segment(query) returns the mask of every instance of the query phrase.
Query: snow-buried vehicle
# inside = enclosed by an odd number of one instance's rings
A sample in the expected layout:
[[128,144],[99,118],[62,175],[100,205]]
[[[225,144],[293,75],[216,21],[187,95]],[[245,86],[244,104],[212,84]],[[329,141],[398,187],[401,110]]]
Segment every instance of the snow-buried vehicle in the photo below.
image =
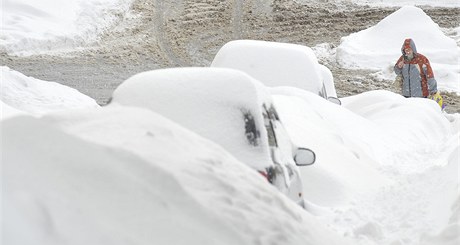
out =
[[221,68],[171,68],[140,73],[126,80],[114,91],[111,103],[148,108],[215,142],[224,148],[236,158],[258,171],[283,193],[299,204],[303,206],[302,184],[298,167],[313,164],[315,160],[315,155],[313,151],[304,147],[300,148],[293,146],[279,118],[277,111],[273,105],[271,96],[266,87],[256,80],[243,72],[231,69]]

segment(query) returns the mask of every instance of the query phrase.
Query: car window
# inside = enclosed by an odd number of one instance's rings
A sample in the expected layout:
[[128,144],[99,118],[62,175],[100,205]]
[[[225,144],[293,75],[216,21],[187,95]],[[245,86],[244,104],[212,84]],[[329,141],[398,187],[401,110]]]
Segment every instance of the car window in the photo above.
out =
[[275,128],[274,121],[278,119],[278,116],[272,105],[270,108],[267,108],[265,104],[263,106],[263,110],[264,122],[267,132],[269,146],[276,147],[278,146],[274,126]]
[[260,132],[257,129],[257,128],[253,115],[248,111],[244,111],[243,109],[243,114],[245,126],[245,135],[250,145],[257,146],[259,145]]

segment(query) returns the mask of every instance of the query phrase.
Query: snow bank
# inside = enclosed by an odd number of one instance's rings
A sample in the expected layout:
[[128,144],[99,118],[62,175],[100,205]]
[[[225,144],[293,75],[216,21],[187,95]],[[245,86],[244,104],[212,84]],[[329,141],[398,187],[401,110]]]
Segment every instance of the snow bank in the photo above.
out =
[[405,38],[412,38],[416,44],[418,52],[425,55],[431,62],[438,84],[438,88],[443,90],[460,92],[460,86],[458,82],[460,79],[460,70],[459,65],[460,49],[454,40],[444,35],[437,24],[432,21],[430,17],[417,7],[405,6],[390,15],[381,21],[376,25],[367,29],[342,38],[341,43],[337,49],[337,60],[339,64],[347,68],[354,68],[371,69],[380,71],[380,75],[387,79],[394,79],[395,75],[393,71],[393,67],[396,61],[401,55],[401,47]]
[[416,143],[428,143],[437,144],[446,141],[453,133],[451,124],[444,115],[437,104],[432,100],[421,98],[411,98],[407,99],[398,94],[382,90],[380,91],[372,91],[353,96],[348,97],[344,99],[344,107],[365,118],[377,124],[386,131],[392,133],[391,137],[396,139],[404,145],[412,145]]
[[[414,171],[424,171],[433,164],[426,159],[423,153],[432,151],[436,152],[440,152],[446,141],[450,139],[455,132],[451,124],[439,109],[439,106],[432,100],[420,98],[414,98],[406,99],[398,94],[386,91],[371,91],[359,95],[347,97],[342,100],[344,107],[378,125],[379,131],[383,132],[388,140],[384,144],[388,147],[387,152],[389,158],[378,160],[384,165],[391,166],[399,162],[409,162],[398,167],[410,173]],[[416,156],[421,158],[418,160],[413,158]],[[411,155],[407,153],[420,153]]]
[[[44,121],[27,117],[18,117],[2,122],[2,138],[9,143],[2,145],[3,156],[2,163],[2,205],[3,243],[12,244],[124,244],[128,242],[134,244],[247,244],[236,231],[223,222],[186,192],[173,174],[166,171],[159,166],[150,163],[127,151],[85,141],[75,136],[70,135]],[[24,154],[24,145],[27,145],[27,154]]]
[[[459,134],[458,132],[454,140],[458,142],[451,142],[451,148],[444,156],[448,164],[442,168],[435,168],[434,171],[441,172],[440,176],[443,176],[441,180],[438,179],[434,184],[438,186],[439,191],[434,198],[439,198],[437,202],[430,206],[432,213],[438,214],[432,219],[438,222],[440,228],[433,232],[421,236],[421,245],[426,245],[430,244],[437,245],[450,245],[459,244],[460,240],[460,198],[459,181],[460,170],[459,166],[460,158],[460,147],[458,141]],[[441,210],[437,212],[432,212],[435,210]]]
[[[215,144],[146,109],[132,108],[111,105],[101,108],[48,114],[40,119],[18,117],[4,121],[2,125],[8,144],[1,147],[5,157],[2,163],[4,174],[2,179],[6,218],[2,222],[8,230],[4,233],[8,244],[16,244],[33,240],[36,244],[124,244],[128,241],[134,244],[296,244],[349,244],[275,189],[259,174],[234,158]],[[28,145],[28,154],[24,154],[23,145]]]
[[133,0],[68,0],[63,4],[59,4],[54,0],[3,0],[1,13],[2,21],[2,31],[0,35],[0,49],[3,49],[10,54],[21,55],[27,55],[41,53],[48,53],[60,50],[70,49],[74,49],[97,40],[99,35],[113,24],[117,20],[117,16],[124,15],[128,10]]
[[7,118],[13,117],[18,115],[22,115],[26,114],[25,112],[18,110],[6,104],[2,101],[0,100],[1,109],[0,116],[0,120],[3,120]]
[[310,145],[317,155],[317,162],[309,168],[301,169],[305,184],[304,189],[307,201],[307,209],[339,233],[352,238],[358,244],[454,244],[460,240],[460,234],[455,229],[459,227],[458,223],[459,145],[459,116],[443,114],[433,101],[425,99],[406,99],[399,95],[386,91],[373,91],[342,99],[342,107],[329,103],[308,92],[286,87],[271,89],[281,120],[295,143],[303,142]]
[[[298,89],[286,87],[278,87],[271,90],[281,119],[294,143],[298,145],[308,145],[315,151],[317,158],[316,164],[308,168],[301,168],[306,199],[313,204],[325,207],[336,207],[350,202],[355,196],[364,191],[370,191],[389,182],[386,178],[381,176],[377,170],[380,164],[380,159],[387,159],[389,156],[384,142],[392,142],[379,129],[376,125],[339,106],[322,99],[315,94]],[[375,137],[368,137],[371,133]]]
[[41,115],[52,111],[74,109],[88,107],[99,107],[95,100],[81,93],[74,89],[55,82],[49,82],[26,76],[3,65],[0,69],[2,82],[1,83],[0,97],[2,102],[15,109],[35,115]]

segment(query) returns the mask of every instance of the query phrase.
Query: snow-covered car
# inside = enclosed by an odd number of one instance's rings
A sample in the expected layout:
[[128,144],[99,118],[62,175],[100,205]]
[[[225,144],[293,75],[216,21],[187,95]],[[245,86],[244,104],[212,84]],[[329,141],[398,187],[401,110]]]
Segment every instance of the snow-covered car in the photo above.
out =
[[313,164],[315,160],[315,154],[311,149],[294,147],[279,118],[267,88],[259,82],[243,72],[232,69],[216,68],[169,68],[171,69],[156,70],[138,74],[126,80],[114,91],[111,103],[148,108],[176,122],[200,135],[213,141],[223,147],[237,159],[258,171],[283,193],[299,204],[303,206],[302,184],[298,167]]
[[337,97],[333,82],[323,68],[328,69],[327,67],[321,67],[317,60],[316,56],[311,48],[305,46],[294,44],[253,40],[235,40],[227,43],[219,50],[212,62],[211,67],[223,67],[237,69],[245,72],[269,87],[288,86],[295,87],[315,93],[324,98],[334,103],[340,104],[340,100]]

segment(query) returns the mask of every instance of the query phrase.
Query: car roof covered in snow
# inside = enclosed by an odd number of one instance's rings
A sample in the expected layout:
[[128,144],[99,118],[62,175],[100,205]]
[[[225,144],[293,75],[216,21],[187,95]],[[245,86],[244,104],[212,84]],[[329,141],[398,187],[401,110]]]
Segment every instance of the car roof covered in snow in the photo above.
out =
[[319,64],[315,55],[311,48],[305,46],[294,44],[273,42],[252,40],[235,40],[227,43],[218,51],[211,65],[213,67],[226,67],[241,70],[245,72],[270,87],[283,86],[291,86],[307,90],[318,94],[322,88],[322,81],[318,66]]
[[[176,68],[157,70],[140,73],[126,80],[114,91],[112,102],[125,105],[148,108],[219,144],[241,161],[257,169],[264,169],[272,164],[268,144],[267,135],[262,114],[262,109],[264,104],[268,107],[272,105],[271,96],[265,87],[256,80],[241,71],[221,68],[193,68]],[[244,115],[251,115],[257,130],[257,138],[253,143],[248,140],[248,129],[244,121],[249,119]]]

